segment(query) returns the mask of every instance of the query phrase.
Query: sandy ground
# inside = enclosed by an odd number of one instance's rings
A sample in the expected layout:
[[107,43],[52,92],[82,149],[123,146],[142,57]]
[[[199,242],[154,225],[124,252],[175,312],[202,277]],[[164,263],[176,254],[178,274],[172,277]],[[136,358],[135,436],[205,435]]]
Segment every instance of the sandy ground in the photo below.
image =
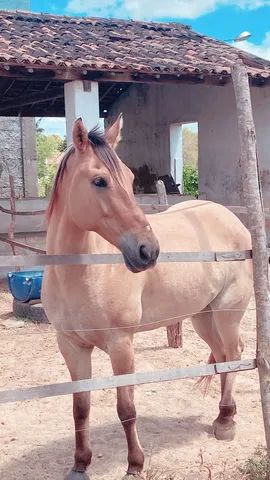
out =
[[[185,380],[136,387],[136,403],[138,414],[138,428],[141,441],[146,453],[146,467],[150,461],[152,470],[172,472],[172,480],[243,479],[238,468],[254,451],[258,444],[263,443],[264,438],[259,396],[259,389],[256,371],[238,374],[236,392],[238,408],[236,437],[233,442],[225,443],[216,441],[211,434],[211,425],[218,412],[219,392],[219,381],[215,378],[209,395],[204,398],[200,391],[194,388],[194,380]],[[73,434],[72,403],[71,395],[22,403],[7,404],[0,407],[0,480],[63,480],[64,474],[72,464],[74,439]],[[52,326],[37,326],[26,322],[22,328],[7,329],[0,326],[0,390],[66,381],[70,379],[67,370],[57,347]],[[116,415],[114,391],[101,391],[92,394],[91,427],[93,458],[91,470],[91,480],[120,480],[124,474],[126,466],[126,448],[124,435]],[[190,322],[185,322],[184,327],[184,347],[180,350],[167,349],[165,329],[136,335],[136,370],[141,371],[187,366],[204,363],[208,355],[208,348],[193,331]],[[255,341],[255,306],[251,304],[242,325],[242,335],[246,345],[244,358],[254,357]],[[108,376],[111,372],[110,364],[105,354],[96,350],[93,356],[94,376]],[[11,317],[11,298],[2,288],[0,292],[0,320]],[[204,465],[200,465],[203,457]]]

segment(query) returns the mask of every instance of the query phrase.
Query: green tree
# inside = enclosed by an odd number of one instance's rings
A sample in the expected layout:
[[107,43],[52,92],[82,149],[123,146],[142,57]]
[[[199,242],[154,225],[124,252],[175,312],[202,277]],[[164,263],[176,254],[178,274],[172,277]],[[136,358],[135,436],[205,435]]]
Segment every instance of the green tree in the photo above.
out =
[[183,130],[183,161],[184,165],[183,170],[183,194],[197,196],[199,192],[198,179],[198,133],[184,127]]
[[186,195],[190,195],[197,196],[199,192],[198,188],[198,168],[194,167],[190,165],[184,165],[183,172],[183,193]]
[[54,179],[57,169],[57,158],[66,147],[65,139],[58,135],[46,135],[43,130],[37,123],[37,152],[38,174],[38,178],[39,196],[43,197],[47,196],[50,192],[52,188]]
[[184,164],[190,165],[194,167],[198,167],[198,133],[191,130],[187,128],[183,127],[183,133],[182,131],[183,139],[183,158]]

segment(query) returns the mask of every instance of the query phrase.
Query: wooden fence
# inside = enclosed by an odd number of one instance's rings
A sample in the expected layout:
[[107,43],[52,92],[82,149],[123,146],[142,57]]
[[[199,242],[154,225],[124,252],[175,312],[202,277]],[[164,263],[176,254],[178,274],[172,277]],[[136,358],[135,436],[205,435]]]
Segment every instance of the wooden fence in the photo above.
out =
[[[164,254],[165,258],[161,257],[160,261],[169,261],[172,254],[172,261],[241,261],[252,257],[253,261],[255,299],[257,310],[257,326],[258,348],[257,359],[237,362],[226,362],[222,364],[218,364],[165,371],[139,373],[102,379],[85,380],[63,384],[50,385],[10,391],[0,392],[0,403],[50,396],[129,385],[163,381],[207,375],[219,374],[225,372],[249,370],[258,367],[260,382],[262,406],[268,455],[270,460],[270,388],[270,301],[268,277],[268,268],[269,256],[267,246],[265,227],[265,213],[263,207],[259,177],[255,129],[253,120],[248,75],[244,66],[240,60],[232,69],[232,76],[236,99],[239,129],[241,153],[241,165],[244,180],[243,187],[247,212],[251,223],[252,252],[212,252],[187,254],[183,253]],[[50,259],[52,265],[57,262],[79,264],[92,262],[99,263],[104,256],[99,256],[99,260],[94,256],[86,256],[77,255],[68,260],[65,256],[32,256],[28,260],[22,256],[17,256],[15,260],[0,258],[0,265],[26,265],[48,264]],[[11,214],[14,218],[14,206],[11,206]],[[113,261],[113,256],[105,261]],[[238,254],[238,259],[232,256]],[[208,254],[212,255],[211,260]],[[197,255],[197,260],[193,258]],[[119,259],[114,258],[119,263]]]
[[[219,363],[208,365],[202,365],[186,368],[179,368],[168,370],[148,372],[140,372],[133,374],[123,375],[106,378],[91,379],[19,389],[3,391],[0,391],[0,404],[68,394],[105,389],[109,389],[121,386],[133,385],[169,381],[180,379],[215,375],[223,373],[252,370],[256,368],[256,359],[249,359],[237,361]],[[9,267],[21,266],[25,267],[34,266],[57,265],[82,265],[89,264],[93,265],[116,264],[123,263],[123,258],[121,254],[87,254],[65,255],[43,255],[22,255],[0,256],[0,267]],[[178,262],[211,262],[244,261],[252,258],[252,251],[248,250],[242,251],[220,252],[177,252],[161,253],[158,260],[159,263]]]

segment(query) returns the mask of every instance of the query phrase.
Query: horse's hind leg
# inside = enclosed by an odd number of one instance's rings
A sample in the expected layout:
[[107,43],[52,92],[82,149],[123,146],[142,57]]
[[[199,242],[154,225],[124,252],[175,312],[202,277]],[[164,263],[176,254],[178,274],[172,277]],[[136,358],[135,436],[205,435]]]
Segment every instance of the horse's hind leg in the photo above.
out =
[[[90,448],[89,425],[90,399],[90,392],[73,393],[73,413],[75,429],[75,446],[74,465],[72,469],[65,478],[65,480],[88,480],[89,478],[86,471],[91,462],[92,452]],[[91,356],[93,348],[87,349],[79,346],[63,335],[58,334],[57,338],[59,347],[66,363],[73,381],[91,378]]]
[[[128,466],[127,475],[136,475],[142,472],[144,464],[144,454],[138,438],[136,427],[136,411],[134,403],[134,386],[130,386],[126,387],[117,387],[117,409],[118,415],[123,427],[126,437],[128,449]],[[117,338],[111,338],[108,348],[114,374],[119,375],[134,373],[134,352],[133,348],[132,337],[127,334],[119,335],[119,331]]]
[[213,359],[213,361],[218,362],[225,362],[225,355],[223,343],[215,327],[213,314],[212,310],[210,306],[207,306],[201,313],[194,315],[191,319],[194,329],[199,336],[209,345]]
[[[241,358],[241,354],[243,350],[243,344],[239,335],[239,325],[246,307],[246,302],[243,307],[242,305],[236,307],[231,311],[223,311],[216,307],[208,307],[203,311],[192,318],[192,322],[195,330],[198,334],[209,346],[211,350],[210,362],[220,362],[238,360]],[[213,425],[216,438],[222,440],[233,440],[235,433],[235,423],[233,419],[236,412],[236,406],[232,394],[236,373],[220,374],[221,388],[221,399],[219,407],[220,411],[219,415]],[[207,382],[209,376],[203,379]]]
[[[247,304],[241,303],[232,307],[232,310],[225,311],[217,308],[213,313],[215,327],[223,343],[225,355],[226,362],[240,360],[243,349],[243,344],[240,338],[239,331],[240,322],[243,316],[247,306]],[[235,426],[234,417],[236,413],[236,404],[233,397],[233,389],[236,376],[236,372],[221,374],[221,399],[219,407],[220,412],[213,424],[214,429],[214,433],[217,439],[222,440],[232,440],[235,435]]]

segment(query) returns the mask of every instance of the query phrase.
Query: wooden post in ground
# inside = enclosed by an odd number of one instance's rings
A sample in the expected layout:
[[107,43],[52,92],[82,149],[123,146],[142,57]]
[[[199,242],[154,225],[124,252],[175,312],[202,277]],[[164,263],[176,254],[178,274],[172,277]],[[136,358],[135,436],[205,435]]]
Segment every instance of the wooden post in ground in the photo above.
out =
[[267,248],[267,242],[261,190],[261,186],[259,180],[259,176],[257,159],[256,136],[253,118],[248,75],[245,67],[240,60],[232,69],[232,75],[236,100],[240,140],[241,162],[243,181],[243,188],[249,221],[249,226],[252,239],[254,284],[257,316],[257,363],[259,374],[262,406],[268,457],[270,460],[270,299],[268,279],[268,271],[269,263]]
[[[15,194],[14,179],[12,175],[9,175],[10,193],[10,204],[11,218],[9,227],[8,232],[8,239],[10,240],[14,240],[14,235],[15,223],[16,213]],[[14,255],[16,255],[16,253],[15,246],[11,243],[10,242],[10,246]]]
[[[168,346],[172,348],[179,348],[183,346],[182,327],[182,322],[177,322],[177,323],[171,326],[167,327],[167,334]],[[157,193],[158,199],[158,203],[161,205],[168,205],[168,202],[166,190],[164,183],[162,180],[158,180],[156,184]]]
[[156,187],[158,200],[158,203],[162,205],[168,205],[168,200],[165,185],[163,181],[162,180],[158,180],[156,183]]

